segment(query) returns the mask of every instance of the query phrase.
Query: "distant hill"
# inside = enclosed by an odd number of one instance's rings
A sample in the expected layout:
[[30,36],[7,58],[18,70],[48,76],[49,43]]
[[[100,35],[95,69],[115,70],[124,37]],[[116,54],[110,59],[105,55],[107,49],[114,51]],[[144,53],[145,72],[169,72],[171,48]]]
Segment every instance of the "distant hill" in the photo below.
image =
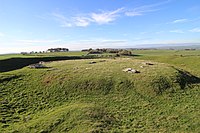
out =
[[147,44],[137,45],[133,48],[150,48],[165,49],[189,49],[187,48],[194,49],[200,49],[200,43],[179,43],[177,44]]

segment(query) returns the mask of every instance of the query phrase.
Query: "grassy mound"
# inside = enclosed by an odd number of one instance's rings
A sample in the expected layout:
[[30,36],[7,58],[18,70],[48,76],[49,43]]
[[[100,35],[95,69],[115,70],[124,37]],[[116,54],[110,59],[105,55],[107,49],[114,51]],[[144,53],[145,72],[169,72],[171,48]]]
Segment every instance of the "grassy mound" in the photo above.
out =
[[[92,60],[73,60],[46,63],[47,69],[30,69],[26,67],[19,70],[1,74],[0,80],[1,116],[0,127],[2,131],[9,132],[70,132],[107,132],[113,131],[117,132],[140,131],[177,131],[180,125],[185,122],[181,120],[188,120],[194,117],[193,115],[184,118],[174,114],[172,109],[176,107],[174,103],[176,101],[177,93],[188,93],[184,91],[191,86],[200,83],[199,79],[189,73],[161,63],[157,63],[153,62],[153,65],[144,65],[145,61],[119,58],[120,59],[108,59],[104,60],[100,59]],[[190,131],[195,131],[198,124],[196,119],[193,120],[194,127],[188,127],[187,123],[182,129]],[[141,73],[130,73],[121,71],[126,68],[133,68],[139,70]],[[192,101],[185,97],[186,105],[193,106]],[[197,91],[198,86],[194,90],[195,98],[199,95]],[[168,119],[173,119],[168,123],[163,123]],[[189,111],[195,111],[197,108],[190,108]],[[185,106],[185,103],[180,103],[180,106]],[[170,100],[168,98],[174,96],[176,97]],[[166,103],[166,98],[170,101]],[[154,123],[158,121],[161,123]],[[183,97],[179,95],[177,97]]]

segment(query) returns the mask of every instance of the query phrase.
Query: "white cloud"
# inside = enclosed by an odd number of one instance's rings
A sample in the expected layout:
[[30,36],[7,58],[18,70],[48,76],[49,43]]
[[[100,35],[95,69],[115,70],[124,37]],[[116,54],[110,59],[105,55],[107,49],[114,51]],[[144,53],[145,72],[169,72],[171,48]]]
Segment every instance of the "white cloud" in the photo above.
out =
[[182,23],[190,21],[187,19],[176,19],[178,20],[174,20],[173,22],[170,22],[175,24],[176,23]]
[[73,21],[74,19],[74,24],[77,26],[81,27],[85,27],[89,25],[90,24],[92,20],[90,18],[84,17],[74,17]]
[[181,33],[179,34],[184,33],[186,33],[182,30],[178,29],[176,30],[172,30],[169,32],[174,33]]
[[154,4],[141,6],[133,9],[127,9],[123,7],[115,10],[106,11],[96,12],[84,13],[80,15],[70,16],[66,16],[60,13],[52,13],[52,17],[53,16],[55,20],[59,22],[61,27],[75,27],[73,26],[82,27],[86,27],[93,23],[96,24],[102,25],[103,24],[108,24],[116,20],[121,16],[137,16],[144,15],[145,13],[158,11],[160,6],[166,4],[172,0],[167,0],[167,1],[156,3]]
[[145,14],[145,13],[158,11],[160,7],[161,6],[170,2],[172,0],[168,0],[166,1],[157,3],[148,5],[146,5],[134,8],[135,9],[127,10],[125,13],[125,15],[128,16],[140,16]]
[[188,31],[192,32],[200,32],[200,28],[195,28]]
[[84,27],[88,26],[91,22],[92,20],[90,18],[82,16],[73,17],[69,17],[67,20],[67,16],[66,18],[63,14],[59,13],[52,13],[52,15],[55,19],[56,20],[59,22],[61,27],[73,27],[75,26],[80,27]]
[[188,22],[192,23],[190,22],[196,22],[200,20],[200,17],[196,17],[198,18],[189,19],[183,18],[181,19],[177,19],[167,23],[168,24],[173,24],[186,23],[190,23]]
[[89,40],[80,40],[68,42],[67,42],[62,45],[69,48],[69,49],[78,50],[90,48],[118,48],[126,46],[128,43],[128,41],[127,40],[123,40],[107,39],[93,39]]
[[113,11],[103,11],[100,13],[91,13],[87,14],[79,15],[72,17],[68,17],[68,20],[67,17],[60,13],[52,13],[52,15],[55,19],[55,20],[59,22],[61,27],[71,27],[75,26],[80,27],[86,27],[90,25],[91,23],[102,24],[107,24],[116,20],[116,19],[121,15],[119,14],[123,12],[123,8],[118,8],[120,9],[117,9]]
[[129,11],[125,13],[127,17],[128,16],[142,16],[143,15],[142,12],[133,11]]
[[91,17],[93,20],[95,22],[99,24],[106,24],[113,21],[117,19],[117,17],[121,16],[119,14],[123,12],[124,8],[120,8],[118,9],[113,11],[109,11],[105,12],[105,11],[101,13],[91,13]]
[[56,21],[57,20],[59,23],[60,21],[61,27],[72,27],[72,25],[68,19],[63,15],[59,13],[52,13],[52,17],[53,15]]
[[126,16],[133,16],[131,17],[136,16],[141,16],[148,12],[152,12],[160,10],[158,9],[143,9],[143,7],[138,7],[140,8],[136,8],[132,10],[130,10],[126,12],[125,13]]

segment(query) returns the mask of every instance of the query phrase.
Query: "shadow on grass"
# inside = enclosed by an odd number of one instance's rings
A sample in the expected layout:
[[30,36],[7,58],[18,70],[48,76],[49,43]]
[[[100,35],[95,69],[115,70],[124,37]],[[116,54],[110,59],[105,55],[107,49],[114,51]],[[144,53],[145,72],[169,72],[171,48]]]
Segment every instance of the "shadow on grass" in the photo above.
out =
[[[156,76],[152,81],[151,85],[153,88],[153,92],[155,92],[155,94],[162,94],[164,91],[169,90],[174,90],[172,91],[176,90],[176,88],[176,86],[174,85],[178,85],[179,87],[177,89],[179,89],[180,86],[180,90],[181,88],[181,90],[185,90],[189,88],[192,88],[194,84],[195,85],[200,84],[200,78],[189,73],[189,72],[175,68],[176,67],[171,67],[174,68],[176,71],[176,75],[174,80],[174,78],[170,78],[166,76],[160,75],[162,76]],[[177,84],[173,84],[174,83],[175,83]]]
[[200,78],[193,75],[186,71],[183,71],[175,68],[178,72],[177,78],[177,82],[178,82],[181,88],[181,89],[185,89],[187,85],[196,84],[200,84]]
[[18,75],[5,75],[7,76],[3,75],[5,76],[0,76],[0,83],[4,82],[5,81],[9,81],[13,79],[16,79],[20,77],[20,75],[16,76]]
[[46,62],[51,61],[68,60],[86,59],[91,59],[96,58],[98,57],[90,56],[62,56],[60,57],[46,57],[30,58],[13,58],[2,60],[0,60],[0,72],[6,72],[22,68],[31,64],[34,64],[39,62],[42,61]]
[[137,54],[133,54],[129,56],[140,57],[145,55]]

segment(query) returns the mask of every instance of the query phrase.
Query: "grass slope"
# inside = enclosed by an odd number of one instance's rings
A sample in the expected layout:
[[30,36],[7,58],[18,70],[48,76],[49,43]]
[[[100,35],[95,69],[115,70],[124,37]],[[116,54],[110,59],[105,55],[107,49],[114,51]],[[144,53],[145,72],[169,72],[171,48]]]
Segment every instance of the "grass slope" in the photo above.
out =
[[[116,59],[76,60],[61,61],[46,63],[49,68],[45,69],[30,69],[26,67],[22,69],[0,74],[0,95],[1,99],[0,114],[0,130],[3,132],[33,132],[38,133],[55,132],[138,132],[198,132],[200,123],[198,117],[200,114],[199,110],[200,106],[199,93],[200,82],[199,78],[183,70],[167,64],[154,62],[152,66],[139,67],[147,61],[128,58],[118,58]],[[122,70],[129,67],[140,70],[141,73],[134,74],[123,72]],[[90,64],[91,61],[95,61],[97,63]]]

